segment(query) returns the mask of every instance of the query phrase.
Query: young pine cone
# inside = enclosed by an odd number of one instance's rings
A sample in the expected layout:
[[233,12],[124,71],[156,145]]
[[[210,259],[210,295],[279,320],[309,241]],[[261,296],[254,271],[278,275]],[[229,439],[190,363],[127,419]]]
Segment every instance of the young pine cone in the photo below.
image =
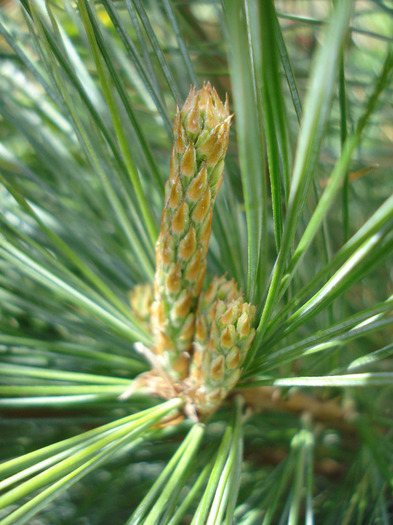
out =
[[233,280],[228,281],[223,277],[215,277],[208,289],[200,298],[196,318],[196,329],[193,350],[193,356],[187,381],[190,393],[191,402],[198,415],[206,415],[214,412],[228,393],[236,384],[241,374],[242,366],[255,334],[255,330],[251,326],[255,313],[255,306],[245,302],[242,294],[237,290],[237,286]]
[[225,155],[227,148],[231,117],[228,110],[228,103],[223,104],[212,86],[208,82],[198,91],[192,88],[182,109],[177,111],[174,126],[174,142],[171,159],[170,177],[166,185],[165,207],[162,216],[160,233],[156,246],[156,269],[151,321],[156,344],[152,350],[156,355],[161,368],[175,383],[187,377],[195,327],[195,312],[199,295],[201,291],[206,267],[206,256],[210,237],[214,201],[222,182]]

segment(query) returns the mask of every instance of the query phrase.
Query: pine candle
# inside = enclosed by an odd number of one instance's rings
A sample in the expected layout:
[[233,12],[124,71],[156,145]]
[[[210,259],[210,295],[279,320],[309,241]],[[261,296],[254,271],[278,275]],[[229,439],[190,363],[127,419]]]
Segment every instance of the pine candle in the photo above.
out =
[[165,206],[162,214],[160,234],[156,244],[156,270],[153,290],[147,285],[140,286],[130,293],[131,309],[145,322],[150,322],[154,344],[149,350],[138,343],[137,348],[142,351],[152,364],[153,370],[138,377],[131,388],[122,397],[124,398],[137,388],[143,387],[153,394],[165,398],[180,396],[185,399],[185,413],[196,420],[215,411],[240,377],[243,363],[255,334],[252,324],[256,308],[245,301],[234,281],[215,277],[206,292],[202,292],[206,268],[206,258],[211,231],[214,202],[223,180],[224,160],[228,145],[229,131],[232,117],[229,113],[228,100],[223,104],[209,82],[197,91],[192,88],[181,110],[177,110],[174,125],[174,139],[170,167],[170,176],[165,189]]

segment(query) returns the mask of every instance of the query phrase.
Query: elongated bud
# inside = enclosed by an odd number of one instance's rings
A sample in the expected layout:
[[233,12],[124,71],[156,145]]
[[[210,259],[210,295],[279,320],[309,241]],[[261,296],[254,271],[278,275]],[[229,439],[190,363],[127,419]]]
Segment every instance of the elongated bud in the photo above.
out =
[[[159,356],[161,369],[176,383],[187,376],[190,358],[186,358],[185,352],[191,355],[197,301],[202,287],[206,266],[206,254],[211,232],[212,209],[221,182],[231,120],[227,104],[222,103],[211,83],[207,83],[197,92],[193,86],[181,110],[177,110],[174,125],[174,140],[170,168],[170,177],[166,187],[166,197],[159,238],[156,245],[156,267],[153,311],[164,315],[152,315],[152,326],[156,344],[152,351]],[[160,341],[165,342],[165,348],[161,347]]]
[[136,317],[144,322],[150,321],[154,343],[152,349],[139,344],[138,348],[152,364],[153,370],[138,377],[134,384],[145,388],[153,394],[166,398],[181,396],[185,399],[184,413],[195,420],[213,413],[237,382],[241,374],[243,364],[255,334],[252,326],[256,308],[245,301],[234,280],[215,277],[206,291],[201,293],[206,267],[206,257],[211,231],[214,202],[222,182],[231,118],[228,109],[228,100],[223,104],[209,82],[198,91],[192,88],[181,110],[177,110],[174,125],[174,139],[170,167],[170,175],[165,188],[165,205],[162,216],[160,233],[156,245],[156,270],[153,291],[151,286],[137,286],[130,295],[131,306]]
[[215,411],[227,394],[235,385],[241,374],[243,364],[255,334],[255,330],[251,328],[255,312],[255,307],[245,302],[242,293],[238,291],[236,285],[233,280],[229,281],[222,277],[215,277],[206,292],[200,296],[198,308],[196,315],[196,331],[194,341],[194,351],[188,381],[196,412],[202,417]]

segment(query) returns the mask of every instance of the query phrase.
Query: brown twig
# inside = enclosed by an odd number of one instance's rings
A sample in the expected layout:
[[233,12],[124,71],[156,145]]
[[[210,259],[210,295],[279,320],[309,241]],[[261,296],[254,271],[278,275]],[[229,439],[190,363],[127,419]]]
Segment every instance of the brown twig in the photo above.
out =
[[356,432],[356,428],[353,423],[357,414],[353,407],[344,407],[336,400],[321,400],[312,395],[297,391],[291,391],[285,396],[282,395],[282,391],[275,387],[255,387],[247,389],[242,389],[241,393],[245,399],[247,404],[254,412],[259,413],[267,411],[275,411],[299,414],[308,413],[314,421],[327,424],[351,433]]

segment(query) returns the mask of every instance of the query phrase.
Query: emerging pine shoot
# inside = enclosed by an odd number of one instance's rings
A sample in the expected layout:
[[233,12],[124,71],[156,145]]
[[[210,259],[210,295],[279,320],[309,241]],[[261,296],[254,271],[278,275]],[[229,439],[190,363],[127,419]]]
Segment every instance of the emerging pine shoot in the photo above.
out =
[[227,149],[230,123],[228,104],[223,105],[211,84],[205,84],[199,92],[192,88],[182,109],[176,113],[174,128],[174,143],[171,156],[170,177],[166,185],[166,195],[165,206],[162,216],[160,233],[156,246],[156,268],[152,314],[152,325],[156,343],[154,351],[159,357],[162,369],[175,381],[186,378],[188,372],[194,329],[197,300],[202,288],[206,266],[206,255],[210,237],[214,201],[222,181],[225,154]]
[[235,386],[241,375],[241,368],[256,332],[251,326],[255,313],[255,306],[245,302],[242,294],[237,290],[237,286],[233,280],[229,281],[222,277],[215,277],[206,292],[200,296],[196,320],[196,328],[193,349],[193,355],[189,378],[189,384],[193,403],[198,413],[209,413],[215,410],[231,389]]
[[[209,82],[198,91],[192,88],[181,110],[177,110],[174,125],[174,141],[171,158],[170,175],[165,191],[165,207],[162,215],[160,232],[156,247],[156,269],[154,287],[154,298],[151,308],[151,325],[155,345],[145,352],[156,371],[140,377],[137,383],[164,397],[162,385],[163,378],[170,384],[165,391],[185,396],[190,413],[203,415],[214,411],[240,377],[241,367],[255,332],[250,328],[255,310],[250,304],[245,303],[234,282],[215,278],[207,292],[201,295],[206,268],[206,257],[210,238],[214,203],[223,179],[224,159],[227,149],[231,119],[227,99],[224,105]],[[145,312],[151,298],[151,289],[140,288],[131,292],[132,309]],[[153,380],[156,372],[157,383]]]

